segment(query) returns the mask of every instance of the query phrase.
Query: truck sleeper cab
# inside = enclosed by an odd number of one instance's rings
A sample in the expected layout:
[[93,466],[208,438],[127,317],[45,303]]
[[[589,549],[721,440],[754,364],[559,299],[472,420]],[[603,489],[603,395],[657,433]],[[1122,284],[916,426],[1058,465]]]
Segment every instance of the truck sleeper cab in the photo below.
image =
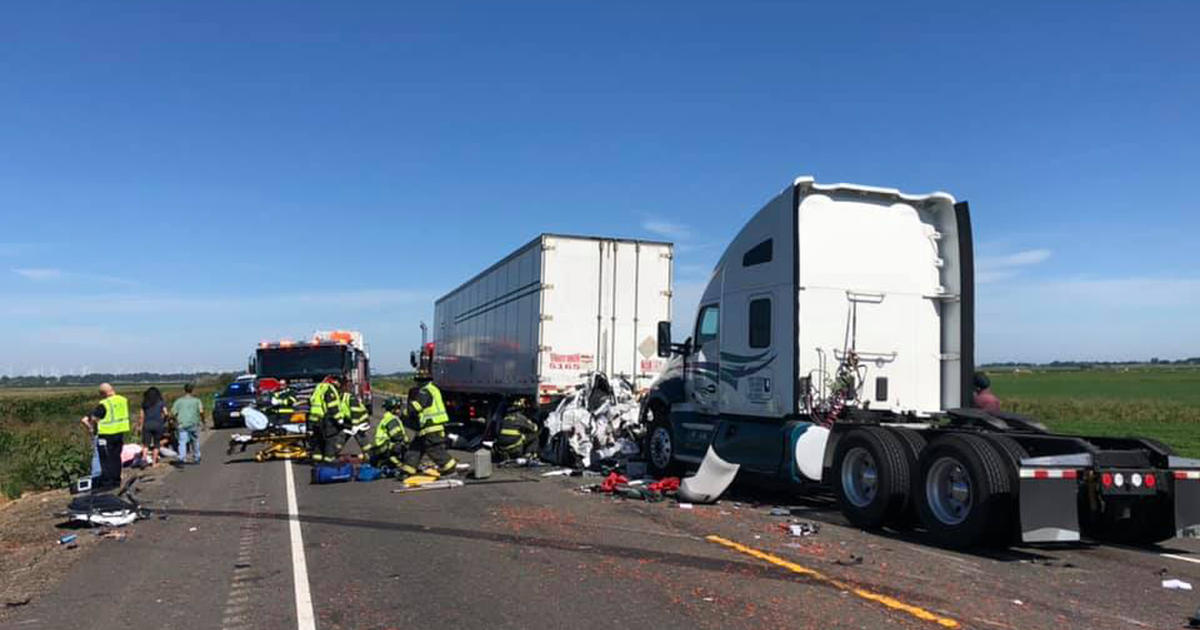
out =
[[[969,208],[944,192],[913,196],[896,190],[848,184],[822,185],[802,176],[765,205],[739,232],[719,261],[698,306],[695,324],[684,344],[671,344],[670,322],[659,323],[658,354],[671,359],[642,402],[643,421],[648,424],[646,450],[652,472],[662,475],[711,455],[739,465],[742,471],[773,476],[802,485],[825,484],[836,494],[845,517],[860,528],[906,527],[918,521],[945,543],[961,546],[1010,542],[1017,530],[1026,542],[1078,540],[1081,533],[1133,541],[1159,540],[1200,523],[1200,461],[1177,458],[1163,445],[1146,440],[1110,440],[1052,435],[1027,418],[970,409],[974,363],[974,280]],[[1117,473],[1127,487],[1113,489]]]

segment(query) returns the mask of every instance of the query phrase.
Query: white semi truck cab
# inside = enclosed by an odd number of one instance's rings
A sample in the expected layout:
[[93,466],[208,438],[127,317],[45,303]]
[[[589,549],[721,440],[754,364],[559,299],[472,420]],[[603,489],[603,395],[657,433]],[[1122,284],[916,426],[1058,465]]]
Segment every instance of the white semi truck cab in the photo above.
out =
[[[659,322],[657,354],[670,360],[642,403],[643,420],[650,425],[646,446],[651,470],[663,475],[711,456],[738,465],[743,473],[776,476],[803,486],[828,486],[851,522],[863,528],[904,527],[919,522],[946,543],[962,546],[1009,542],[1018,534],[1027,542],[1078,540],[1082,534],[1126,541],[1155,541],[1200,524],[1200,461],[1175,457],[1168,447],[1152,440],[1091,438],[1050,434],[1031,418],[971,409],[974,373],[974,269],[969,207],[945,192],[911,195],[894,189],[848,184],[821,184],[802,176],[772,199],[748,221],[723,254],[698,305],[696,318],[683,343],[672,343],[670,322]],[[1118,474],[1126,483],[1119,488],[1110,481]]]

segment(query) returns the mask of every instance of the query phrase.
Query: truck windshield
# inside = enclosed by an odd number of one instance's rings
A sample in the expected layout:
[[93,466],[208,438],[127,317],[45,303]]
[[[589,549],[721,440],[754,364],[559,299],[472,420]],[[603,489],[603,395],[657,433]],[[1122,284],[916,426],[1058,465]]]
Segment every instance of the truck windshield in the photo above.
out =
[[338,346],[301,347],[261,349],[257,351],[257,377],[289,378],[322,376],[342,373],[344,369],[344,360],[345,348]]

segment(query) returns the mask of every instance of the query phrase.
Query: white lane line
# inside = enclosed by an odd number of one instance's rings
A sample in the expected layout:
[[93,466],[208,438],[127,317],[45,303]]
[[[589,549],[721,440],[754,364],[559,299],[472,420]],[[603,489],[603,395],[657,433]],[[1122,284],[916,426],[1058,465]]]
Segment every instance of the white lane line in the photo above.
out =
[[1200,559],[1196,558],[1190,557],[1167,553],[1162,553],[1158,555],[1166,558],[1184,561],[1193,563],[1200,564]]
[[310,591],[300,523],[298,516],[297,502],[291,460],[286,460],[285,466],[291,549],[298,630],[315,630],[315,619]]

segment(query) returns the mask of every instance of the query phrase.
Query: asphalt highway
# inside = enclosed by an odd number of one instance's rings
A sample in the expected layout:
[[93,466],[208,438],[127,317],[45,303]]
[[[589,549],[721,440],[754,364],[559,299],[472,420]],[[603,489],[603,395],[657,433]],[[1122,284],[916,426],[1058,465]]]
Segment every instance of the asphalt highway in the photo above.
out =
[[[968,553],[945,550],[920,537],[866,533],[848,527],[826,501],[768,494],[743,483],[721,504],[684,509],[672,501],[648,503],[579,492],[577,488],[598,479],[540,476],[548,469],[498,470],[492,478],[454,489],[397,494],[394,480],[311,486],[306,465],[254,462],[248,455],[223,456],[228,430],[207,434],[203,464],[148,475],[139,496],[154,516],[124,528],[128,538],[95,546],[55,587],[0,623],[3,628],[173,628],[238,630],[252,628],[687,628],[1179,628],[1200,604],[1200,540],[1176,540],[1156,548],[1137,549],[1084,545]],[[788,523],[818,522],[820,533],[799,538],[785,531]],[[1195,591],[1165,590],[1161,581],[1171,577],[1195,585]],[[787,505],[790,516],[771,516],[775,505]]]

